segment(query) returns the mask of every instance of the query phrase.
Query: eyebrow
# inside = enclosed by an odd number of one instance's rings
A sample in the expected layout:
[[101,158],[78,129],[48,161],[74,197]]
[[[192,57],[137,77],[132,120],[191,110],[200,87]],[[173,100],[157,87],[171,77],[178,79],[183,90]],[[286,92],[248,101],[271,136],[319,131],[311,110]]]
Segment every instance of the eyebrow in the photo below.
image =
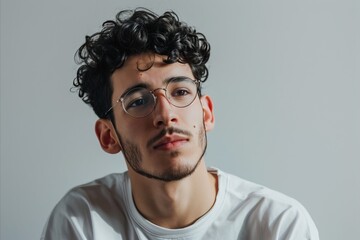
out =
[[120,97],[119,99],[123,98],[125,95],[134,89],[139,88],[144,88],[148,89],[149,88],[149,84],[145,83],[141,83],[137,84],[126,89]]
[[[125,95],[134,89],[139,88],[144,88],[149,89],[150,87],[151,86],[147,83],[142,82],[142,83],[137,84],[130,87],[126,89],[120,97],[119,99],[123,98]],[[193,80],[193,79],[187,76],[172,76],[174,77],[170,77],[163,80],[162,83],[163,85],[167,85],[170,81],[180,81],[185,79],[189,79]]]

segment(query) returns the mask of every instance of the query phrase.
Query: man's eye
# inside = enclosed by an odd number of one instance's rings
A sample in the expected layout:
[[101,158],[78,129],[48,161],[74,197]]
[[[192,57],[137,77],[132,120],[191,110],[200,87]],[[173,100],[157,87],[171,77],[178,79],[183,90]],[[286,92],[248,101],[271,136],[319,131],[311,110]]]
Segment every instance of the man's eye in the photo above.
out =
[[179,97],[188,95],[189,94],[190,94],[189,90],[185,89],[176,89],[173,93],[172,95],[175,97]]
[[146,104],[147,102],[145,98],[141,98],[133,100],[127,105],[127,109],[132,108],[134,108],[142,106]]

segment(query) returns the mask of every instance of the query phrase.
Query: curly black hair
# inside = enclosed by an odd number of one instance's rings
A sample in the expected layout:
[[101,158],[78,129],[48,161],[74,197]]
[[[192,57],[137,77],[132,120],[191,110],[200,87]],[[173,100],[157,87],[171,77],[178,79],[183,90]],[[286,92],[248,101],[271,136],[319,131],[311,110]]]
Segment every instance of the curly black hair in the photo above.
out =
[[77,71],[77,75],[73,82],[74,87],[77,88],[79,97],[86,103],[90,105],[99,118],[113,118],[112,112],[108,115],[103,114],[111,107],[111,99],[113,90],[110,78],[115,70],[122,67],[124,63],[130,56],[150,52],[167,56],[167,58],[164,62],[170,64],[175,62],[188,63],[190,66],[195,78],[201,82],[207,81],[208,73],[208,69],[205,65],[210,57],[210,45],[203,34],[196,31],[195,29],[180,21],[176,13],[169,11],[160,16],[144,8],[138,8],[134,10],[126,10],[118,13],[115,20],[104,21],[102,30],[90,36],[86,36],[86,41],[78,50],[75,55],[75,59],[80,66]]

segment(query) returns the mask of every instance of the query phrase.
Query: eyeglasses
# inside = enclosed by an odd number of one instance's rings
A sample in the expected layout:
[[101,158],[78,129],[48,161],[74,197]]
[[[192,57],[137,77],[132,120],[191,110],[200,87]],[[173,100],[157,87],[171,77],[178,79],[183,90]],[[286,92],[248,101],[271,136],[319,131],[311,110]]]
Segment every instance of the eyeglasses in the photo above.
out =
[[167,83],[166,88],[158,88],[151,91],[144,87],[136,87],[129,90],[122,95],[110,109],[105,112],[105,117],[120,101],[125,112],[131,116],[136,118],[140,118],[145,117],[152,113],[155,108],[157,100],[157,96],[155,94],[156,91],[161,90],[165,90],[165,96],[171,105],[180,108],[184,108],[190,105],[195,99],[199,91],[199,80],[193,80],[189,78],[185,77],[176,77],[170,79]]

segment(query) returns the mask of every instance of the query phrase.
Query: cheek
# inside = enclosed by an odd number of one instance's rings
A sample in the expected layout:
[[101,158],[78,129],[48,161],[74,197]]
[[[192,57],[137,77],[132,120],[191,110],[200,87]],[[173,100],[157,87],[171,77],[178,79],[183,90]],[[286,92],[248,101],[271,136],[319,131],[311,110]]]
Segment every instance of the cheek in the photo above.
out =
[[197,109],[197,111],[195,112],[193,112],[187,116],[191,116],[186,119],[186,120],[189,125],[187,125],[193,129],[193,130],[198,131],[201,129],[204,123],[203,118],[203,113],[202,109]]
[[122,122],[122,123],[118,124],[118,132],[122,138],[123,139],[128,141],[135,142],[138,138],[139,140],[139,136],[143,135],[144,131],[142,128],[143,126],[143,124],[131,124]]

